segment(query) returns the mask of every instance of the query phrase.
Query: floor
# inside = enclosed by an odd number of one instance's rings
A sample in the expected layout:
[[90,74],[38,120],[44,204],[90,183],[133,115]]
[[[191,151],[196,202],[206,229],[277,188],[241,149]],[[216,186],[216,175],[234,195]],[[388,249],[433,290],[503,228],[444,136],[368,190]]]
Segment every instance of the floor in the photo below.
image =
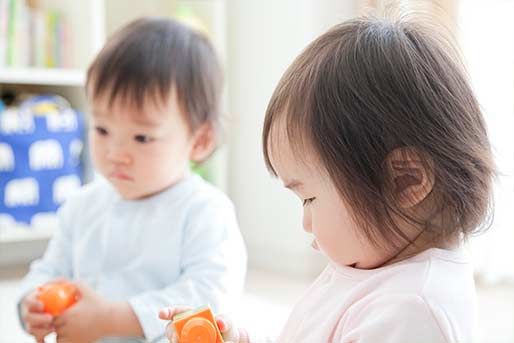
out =
[[[285,321],[292,305],[309,284],[310,280],[289,278],[273,273],[251,269],[248,275],[246,291],[235,316],[238,320],[238,324],[242,327],[251,328],[253,332],[264,332],[271,337],[276,337],[281,327]],[[514,285],[504,285],[491,288],[479,287],[478,291],[481,313],[480,328],[480,337],[476,342],[481,343],[514,343]],[[23,333],[18,324],[15,309],[15,301],[14,297],[19,280],[23,275],[26,269],[22,268],[7,269],[3,267],[0,271],[0,343],[28,343],[33,341],[29,336]]]

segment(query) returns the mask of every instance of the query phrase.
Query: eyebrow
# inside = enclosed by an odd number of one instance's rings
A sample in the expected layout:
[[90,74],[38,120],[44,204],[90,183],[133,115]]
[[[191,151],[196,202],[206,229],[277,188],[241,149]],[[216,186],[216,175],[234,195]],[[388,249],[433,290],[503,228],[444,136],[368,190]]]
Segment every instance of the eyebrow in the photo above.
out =
[[150,127],[156,127],[160,126],[160,123],[155,121],[147,120],[140,118],[136,117],[135,119],[134,117],[134,122],[140,125]]
[[287,181],[284,186],[284,187],[292,190],[296,190],[304,185],[303,184],[303,183],[298,180],[294,179]]
[[[152,128],[160,126],[160,123],[155,121],[148,120],[140,117],[134,116],[133,120],[136,124]],[[108,117],[109,115],[107,113],[93,109],[91,112],[93,116],[96,116],[101,118],[104,117]]]

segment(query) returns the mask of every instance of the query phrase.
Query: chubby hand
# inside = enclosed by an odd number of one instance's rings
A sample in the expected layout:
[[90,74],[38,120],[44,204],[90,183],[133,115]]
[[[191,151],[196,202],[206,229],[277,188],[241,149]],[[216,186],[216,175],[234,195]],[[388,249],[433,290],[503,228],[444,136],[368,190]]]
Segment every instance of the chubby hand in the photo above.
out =
[[44,343],[45,336],[54,331],[53,320],[54,318],[49,314],[44,312],[44,305],[38,299],[39,291],[35,290],[27,295],[22,301],[21,306],[21,315],[27,332],[34,337],[37,343]]
[[[221,315],[222,316],[216,316],[216,323],[223,337],[224,343],[249,343],[248,335],[245,330],[236,328],[229,319]],[[191,307],[177,306],[175,307],[171,307],[165,308],[160,310],[159,315],[159,319],[170,321],[166,327],[166,336],[170,343],[179,343],[178,338],[174,329],[173,323],[171,322],[174,316],[180,313],[191,310]]]
[[76,283],[78,291],[78,301],[61,315],[55,318],[54,323],[55,330],[57,334],[57,342],[90,343],[98,340],[105,335],[105,331],[109,316],[110,303],[88,286],[81,283]]

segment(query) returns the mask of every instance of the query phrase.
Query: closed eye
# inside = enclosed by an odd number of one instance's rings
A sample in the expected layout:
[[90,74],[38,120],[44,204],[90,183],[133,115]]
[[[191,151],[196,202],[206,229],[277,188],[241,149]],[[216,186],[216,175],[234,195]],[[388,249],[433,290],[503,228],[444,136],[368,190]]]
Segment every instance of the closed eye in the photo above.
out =
[[134,135],[134,140],[139,143],[145,144],[154,141],[154,138],[150,137],[146,135],[136,135],[135,137]]
[[311,197],[313,198],[308,198],[303,200],[303,206],[306,206],[313,202],[315,199],[315,197]]

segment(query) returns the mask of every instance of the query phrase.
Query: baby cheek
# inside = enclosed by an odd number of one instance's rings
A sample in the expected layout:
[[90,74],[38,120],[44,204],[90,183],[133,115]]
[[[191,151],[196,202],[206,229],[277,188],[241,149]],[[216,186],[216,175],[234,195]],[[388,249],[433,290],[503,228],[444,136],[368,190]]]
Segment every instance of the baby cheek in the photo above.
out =
[[313,231],[319,244],[326,250],[332,252],[341,250],[341,245],[345,240],[345,236],[344,227],[341,225],[342,223],[333,220],[333,215],[328,213],[323,215],[318,216],[313,227]]
[[103,146],[98,142],[98,138],[93,136],[90,140],[90,147],[93,160],[97,163],[100,162],[105,154],[105,146]]
[[312,231],[312,218],[311,211],[306,207],[304,207],[303,214],[303,227],[306,232],[311,233]]

